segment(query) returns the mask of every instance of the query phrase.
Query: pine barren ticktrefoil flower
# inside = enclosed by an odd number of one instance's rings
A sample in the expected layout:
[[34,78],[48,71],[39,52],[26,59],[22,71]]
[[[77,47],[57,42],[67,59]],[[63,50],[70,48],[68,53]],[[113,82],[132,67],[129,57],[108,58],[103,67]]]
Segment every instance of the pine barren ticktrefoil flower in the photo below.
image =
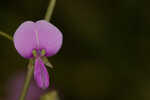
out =
[[62,34],[59,30],[59,29],[55,27],[55,26],[48,22],[43,20],[41,20],[36,22],[28,21],[27,21],[20,25],[18,29],[16,31],[13,38],[14,38],[14,43],[15,47],[19,54],[25,58],[29,59],[34,58],[35,58],[34,71],[34,78],[37,84],[40,88],[48,88],[49,84],[49,77],[48,72],[44,64],[44,61],[41,59],[44,57],[52,56],[56,54],[59,50],[61,47],[63,38]]

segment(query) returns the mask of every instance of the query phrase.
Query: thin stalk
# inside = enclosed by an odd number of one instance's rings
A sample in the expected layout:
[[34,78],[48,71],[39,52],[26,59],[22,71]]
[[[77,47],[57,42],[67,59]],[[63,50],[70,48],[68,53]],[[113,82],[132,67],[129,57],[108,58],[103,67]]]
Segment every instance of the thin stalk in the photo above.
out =
[[50,21],[54,8],[55,8],[56,0],[50,0],[47,10],[45,15],[45,19],[46,21]]
[[30,85],[30,82],[32,78],[34,69],[33,62],[33,60],[30,60],[28,66],[28,70],[27,74],[24,85],[21,95],[19,99],[20,100],[25,100],[25,98],[27,94],[28,89]]
[[1,31],[0,30],[0,35],[5,37],[6,38],[10,40],[13,40],[13,37],[9,35],[8,34]]

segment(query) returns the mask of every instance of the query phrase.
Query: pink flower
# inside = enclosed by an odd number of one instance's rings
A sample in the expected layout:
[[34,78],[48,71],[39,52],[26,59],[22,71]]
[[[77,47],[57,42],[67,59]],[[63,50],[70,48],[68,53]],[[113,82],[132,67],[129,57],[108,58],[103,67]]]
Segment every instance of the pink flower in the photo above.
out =
[[15,47],[19,54],[25,58],[29,59],[31,58],[35,58],[34,78],[36,80],[37,84],[40,88],[47,88],[49,85],[49,76],[47,70],[44,65],[44,62],[42,61],[42,57],[46,57],[55,55],[59,50],[61,48],[63,37],[61,33],[58,28],[57,28],[53,25],[52,24],[47,22],[48,21],[41,20],[36,22],[35,23],[31,21],[27,21],[20,25],[16,32],[15,31],[14,38],[14,43]]

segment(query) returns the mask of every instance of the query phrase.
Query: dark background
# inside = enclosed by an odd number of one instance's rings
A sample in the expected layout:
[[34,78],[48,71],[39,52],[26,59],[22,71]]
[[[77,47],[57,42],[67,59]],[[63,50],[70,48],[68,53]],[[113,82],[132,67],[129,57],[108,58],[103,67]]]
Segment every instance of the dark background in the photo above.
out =
[[[56,88],[60,91],[62,96],[64,100],[150,100],[150,11],[150,1],[144,0],[74,0],[57,0],[57,2],[52,18],[51,22],[59,28],[63,32],[64,40],[63,46],[60,52],[56,56],[50,57],[49,61],[50,60],[56,68],[55,77]],[[18,26],[23,22],[27,20],[37,21],[38,20],[43,19],[48,5],[49,0],[0,0],[0,30],[4,31],[11,35],[13,35]],[[4,92],[8,80],[19,70],[27,70],[27,66],[28,60],[21,57],[16,51],[12,42],[3,37],[0,37],[0,99],[4,100],[6,96],[7,92]]]

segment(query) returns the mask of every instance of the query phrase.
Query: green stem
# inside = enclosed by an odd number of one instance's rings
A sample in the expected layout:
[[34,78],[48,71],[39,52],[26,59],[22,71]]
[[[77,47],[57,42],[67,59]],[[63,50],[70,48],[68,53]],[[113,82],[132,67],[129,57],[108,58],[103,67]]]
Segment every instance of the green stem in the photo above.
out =
[[50,21],[52,15],[56,2],[56,0],[50,0],[47,10],[45,15],[45,19],[46,21]]
[[29,89],[31,79],[32,79],[34,68],[33,64],[33,60],[31,59],[29,62],[28,66],[28,70],[27,74],[24,85],[21,95],[19,99],[20,100],[25,100],[25,96],[27,95],[28,87]]
[[[34,68],[33,64],[34,66],[33,62],[35,61],[31,60],[29,62],[27,75],[26,78],[22,92],[20,97],[19,100],[25,100],[25,98],[27,94],[28,89],[30,85],[30,82],[32,78],[34,70]],[[45,19],[46,21],[50,21],[53,11],[55,6],[56,0],[51,0],[47,9],[47,11],[45,15]],[[8,37],[6,38],[13,39],[6,34],[3,34],[3,36]]]
[[5,37],[6,38],[10,40],[13,40],[13,37],[1,31],[0,30],[0,35]]

